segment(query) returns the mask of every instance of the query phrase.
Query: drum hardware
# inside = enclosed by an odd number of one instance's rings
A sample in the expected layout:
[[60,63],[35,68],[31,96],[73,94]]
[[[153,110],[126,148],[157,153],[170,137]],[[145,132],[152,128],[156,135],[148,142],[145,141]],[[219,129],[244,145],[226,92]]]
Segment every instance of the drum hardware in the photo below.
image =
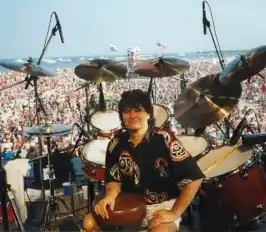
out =
[[254,134],[250,134],[244,135],[242,137],[242,142],[243,144],[248,146],[252,146],[260,144],[260,145],[266,142],[266,133],[258,133]]
[[75,215],[69,211],[69,209],[64,200],[60,197],[55,195],[54,186],[54,170],[51,161],[52,150],[51,149],[51,136],[56,136],[65,135],[71,132],[71,127],[66,125],[57,124],[53,124],[49,125],[47,124],[45,125],[41,125],[34,127],[28,127],[24,128],[24,135],[29,136],[35,136],[42,137],[46,138],[47,149],[48,151],[47,156],[48,166],[47,164],[48,172],[49,186],[50,194],[45,202],[45,206],[43,222],[41,229],[43,231],[47,229],[49,224],[54,223],[55,226],[58,226],[59,214],[58,210],[59,210],[58,202],[60,201],[64,206],[69,213],[67,217],[72,217],[73,222],[77,225],[82,232],[82,230]]

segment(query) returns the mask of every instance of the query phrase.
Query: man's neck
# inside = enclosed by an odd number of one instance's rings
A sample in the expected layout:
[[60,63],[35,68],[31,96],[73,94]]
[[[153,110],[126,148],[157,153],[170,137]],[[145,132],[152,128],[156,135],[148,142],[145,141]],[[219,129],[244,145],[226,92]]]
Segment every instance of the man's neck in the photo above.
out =
[[147,133],[148,127],[144,127],[146,128],[141,128],[140,130],[134,131],[129,130],[129,137],[131,141],[135,146],[139,144],[142,141],[146,134]]

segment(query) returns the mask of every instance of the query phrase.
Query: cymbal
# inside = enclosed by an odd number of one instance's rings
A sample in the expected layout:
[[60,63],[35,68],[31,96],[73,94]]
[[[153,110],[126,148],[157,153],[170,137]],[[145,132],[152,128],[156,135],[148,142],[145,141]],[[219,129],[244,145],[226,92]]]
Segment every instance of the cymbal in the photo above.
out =
[[219,80],[219,73],[215,74],[211,74],[201,78],[194,82],[188,87],[184,91],[178,98],[174,105],[174,117],[181,125],[186,126],[193,128],[200,128],[205,127],[225,118],[231,113],[238,103],[242,92],[242,88],[240,83],[225,85],[221,84]]
[[46,125],[39,125],[32,127],[25,127],[23,131],[24,135],[27,136],[36,136],[45,137],[56,136],[60,136],[65,135],[70,133],[72,127],[68,125],[58,124],[50,124]]
[[127,71],[127,67],[123,64],[117,61],[109,59],[95,59],[89,61],[85,63],[80,64],[76,66],[74,71],[77,76],[87,81],[96,82],[113,81],[121,79],[125,77],[126,77]]
[[266,46],[261,46],[255,48],[240,56],[239,56],[227,64],[224,69],[220,74],[219,79],[223,84],[232,83],[240,83],[240,82],[248,79],[254,75],[258,74],[260,71],[266,67]]
[[162,57],[158,58],[155,58],[149,59],[143,62],[141,62],[136,65],[135,72],[136,73],[141,76],[154,77],[168,77],[173,76],[179,74],[181,74],[188,69],[189,69],[190,66],[188,62],[183,60],[171,57]]
[[33,76],[42,76],[51,77],[56,76],[58,75],[56,71],[48,68],[42,65],[38,65],[26,62],[25,63],[14,61],[1,61],[0,64],[2,66],[5,68],[18,72],[24,73]]

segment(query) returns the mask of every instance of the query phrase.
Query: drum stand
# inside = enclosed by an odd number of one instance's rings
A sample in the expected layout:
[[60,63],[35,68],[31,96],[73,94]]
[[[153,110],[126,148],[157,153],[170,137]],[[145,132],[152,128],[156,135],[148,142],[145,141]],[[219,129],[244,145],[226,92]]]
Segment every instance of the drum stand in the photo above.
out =
[[[48,196],[48,199],[45,204],[44,216],[43,223],[41,227],[41,231],[45,231],[46,229],[50,230],[53,229],[58,230],[59,224],[58,225],[58,220],[60,219],[58,202],[60,201],[68,212],[68,216],[66,217],[72,217],[72,219],[75,224],[80,230],[81,231],[83,231],[81,227],[78,222],[78,220],[74,214],[74,213],[70,211],[67,205],[64,200],[60,197],[55,195],[53,180],[54,172],[53,167],[50,160],[52,152],[51,151],[51,137],[47,137],[47,144],[48,152],[47,156],[48,160],[48,166],[47,164],[48,170],[49,184],[50,196]],[[48,225],[52,224],[52,222],[54,227],[49,227],[48,229]]]

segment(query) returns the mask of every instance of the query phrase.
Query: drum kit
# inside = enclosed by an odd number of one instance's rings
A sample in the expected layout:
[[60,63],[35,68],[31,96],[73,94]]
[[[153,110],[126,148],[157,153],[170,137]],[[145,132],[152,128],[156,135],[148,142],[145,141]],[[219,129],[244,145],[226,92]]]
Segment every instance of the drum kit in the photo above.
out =
[[[239,134],[238,143],[234,145],[229,145],[229,140],[219,148],[212,149],[209,142],[204,136],[186,135],[177,135],[178,139],[197,161],[199,166],[206,175],[201,191],[203,209],[203,214],[209,213],[207,217],[215,217],[219,226],[229,229],[260,219],[266,212],[266,177],[263,162],[261,145],[266,141],[266,134],[254,134],[241,137],[242,130]],[[208,75],[190,84],[179,96],[174,105],[174,114],[165,106],[153,102],[155,122],[157,128],[170,130],[169,122],[172,116],[184,127],[196,128],[204,128],[228,117],[236,107],[242,94],[241,81],[251,78],[252,75],[257,74],[264,68],[266,56],[266,45],[253,50],[234,60],[220,73]],[[104,185],[105,165],[105,154],[108,143],[113,136],[122,129],[119,115],[117,111],[106,108],[102,83],[106,82],[126,79],[127,69],[123,63],[109,59],[94,59],[75,66],[75,74],[80,78],[86,81],[85,87],[90,83],[97,83],[99,92],[99,109],[87,116],[87,129],[86,133],[90,139],[86,145],[76,146],[76,150],[83,161],[83,171],[85,175],[94,186],[100,186]],[[181,74],[189,68],[189,63],[180,59],[160,57],[146,60],[137,64],[135,68],[136,74],[150,78],[150,85],[147,93],[151,92],[153,78],[161,78]],[[40,136],[49,138],[66,134],[71,130],[67,125],[48,125],[26,128],[23,132],[29,136]],[[12,70],[23,72],[31,75],[32,66],[28,69],[7,63],[2,63],[1,65]],[[53,202],[57,202],[51,186],[51,197],[48,205],[54,208]],[[35,69],[34,75],[45,73],[45,69]],[[49,162],[50,174],[54,172]],[[100,194],[94,190],[95,198]],[[51,71],[46,73],[52,75]]]

